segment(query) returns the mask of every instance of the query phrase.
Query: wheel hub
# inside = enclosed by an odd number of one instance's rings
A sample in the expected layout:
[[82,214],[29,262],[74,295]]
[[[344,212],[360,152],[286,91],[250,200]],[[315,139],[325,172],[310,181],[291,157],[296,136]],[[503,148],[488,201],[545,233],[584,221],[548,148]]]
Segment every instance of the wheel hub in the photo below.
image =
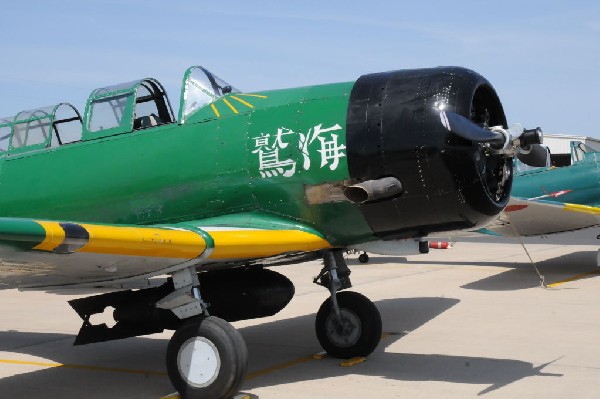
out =
[[326,326],[326,332],[331,342],[340,347],[348,347],[354,345],[359,340],[361,333],[361,322],[357,315],[353,312],[347,309],[340,309],[340,319],[336,317],[335,313],[331,313],[327,319]]
[[221,363],[219,352],[215,345],[209,340],[203,337],[195,337],[189,339],[182,345],[178,355],[178,365],[179,371],[182,377],[189,385],[197,388],[206,387],[216,380],[219,374]]

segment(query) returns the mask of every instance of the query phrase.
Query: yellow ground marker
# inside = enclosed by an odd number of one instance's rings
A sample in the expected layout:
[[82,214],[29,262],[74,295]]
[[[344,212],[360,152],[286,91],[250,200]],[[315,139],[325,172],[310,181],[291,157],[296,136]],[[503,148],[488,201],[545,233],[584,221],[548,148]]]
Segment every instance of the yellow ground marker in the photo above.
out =
[[577,275],[573,277],[569,278],[550,284],[547,285],[547,287],[553,288],[566,283],[576,281],[595,274],[600,274],[600,271],[591,271],[593,272],[589,272]]
[[[243,393],[239,393],[232,398],[233,399],[252,399],[259,398],[256,396],[251,394]],[[167,395],[160,398],[161,399],[180,399],[180,397],[178,393],[173,393],[168,395]]]
[[[136,374],[157,376],[164,377],[168,376],[167,372],[148,370],[141,370],[118,368],[106,367],[89,365],[67,364],[48,362],[26,361],[7,359],[0,359],[0,364],[5,364],[28,365],[46,368],[55,368],[59,367],[92,371]],[[327,352],[320,352],[310,356],[302,357],[294,360],[253,372],[247,374],[245,379],[250,380],[278,371],[297,365],[314,360],[321,360],[328,357]],[[364,362],[368,359],[365,357],[356,357],[351,359],[345,360],[340,363],[340,367],[350,367]],[[254,395],[244,393],[240,393],[232,399],[253,399],[258,398]],[[180,399],[179,393],[173,393],[162,397],[159,399]],[[394,333],[382,333],[382,339],[391,335],[397,335]]]
[[89,365],[68,364],[44,362],[14,360],[8,359],[0,359],[0,363],[5,364],[28,365],[46,368],[55,368],[59,367],[92,371],[136,374],[162,376],[167,376],[166,372],[147,370],[138,370],[119,368],[106,367]]
[[340,365],[342,367],[351,367],[364,362],[368,359],[365,357],[353,357],[355,358],[348,359],[341,362]]
[[[364,362],[368,359],[365,357],[354,357],[354,358],[343,360],[340,364],[341,367],[350,367]],[[328,357],[328,354],[325,352],[320,352],[313,355],[312,354],[312,359],[315,360],[322,360]],[[393,334],[389,334],[385,333],[383,335],[382,333],[382,338]]]

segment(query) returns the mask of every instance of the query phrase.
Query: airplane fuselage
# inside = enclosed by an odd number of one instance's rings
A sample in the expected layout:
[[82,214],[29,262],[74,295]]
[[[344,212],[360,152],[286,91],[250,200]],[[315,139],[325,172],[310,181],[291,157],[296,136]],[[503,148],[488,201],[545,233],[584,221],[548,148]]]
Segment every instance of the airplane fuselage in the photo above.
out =
[[586,153],[584,159],[566,167],[552,167],[527,171],[516,175],[513,187],[513,195],[522,198],[540,198],[549,201],[587,205],[596,207],[600,206],[600,153],[596,152]]
[[[0,208],[3,216],[121,224],[149,224],[172,223],[256,210],[279,214],[321,226],[327,235],[341,239],[369,239],[373,235],[356,206],[346,201],[309,204],[305,195],[306,188],[328,181],[342,182],[349,179],[345,142],[346,110],[352,83],[327,86],[265,93],[266,98],[246,99],[258,108],[260,101],[278,102],[277,96],[286,95],[286,104],[253,110],[249,108],[227,115],[221,110],[220,117],[199,115],[199,121],[191,118],[184,124],[174,123],[82,142],[0,158]],[[305,146],[305,154],[299,147],[300,134],[313,135],[320,126],[319,137],[308,137],[313,142]],[[328,154],[318,153],[322,146],[319,138],[333,144]]]
[[[365,76],[355,82],[227,96],[193,113],[182,123],[172,123],[21,153],[5,153],[0,159],[0,210],[2,216],[119,224],[156,224],[205,219],[242,212],[261,211],[316,226],[333,245],[344,245],[371,240],[422,236],[434,231],[475,228],[493,219],[506,203],[511,182],[498,176],[504,160],[483,156],[479,146],[451,136],[439,121],[439,109],[445,108],[467,113],[486,106],[494,124],[505,124],[504,114],[492,88],[480,75],[460,68],[437,68],[428,70],[392,72]],[[343,196],[343,189],[352,183],[394,176],[401,184],[401,194],[368,203],[353,203]]]

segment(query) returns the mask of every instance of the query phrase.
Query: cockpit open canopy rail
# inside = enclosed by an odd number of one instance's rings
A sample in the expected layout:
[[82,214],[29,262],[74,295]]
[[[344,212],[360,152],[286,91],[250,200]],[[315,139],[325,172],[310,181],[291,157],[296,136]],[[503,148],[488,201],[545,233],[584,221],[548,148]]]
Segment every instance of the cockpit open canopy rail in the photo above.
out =
[[[87,101],[83,117],[73,105],[66,103],[19,112],[15,117],[0,118],[0,154],[13,153],[20,153],[54,147],[75,142],[91,140],[168,124],[176,122],[172,108],[164,88],[156,79],[148,78],[96,89],[92,92]],[[181,91],[178,123],[182,124],[195,112],[218,100],[225,95],[239,91],[201,66],[191,66],[184,74]]]

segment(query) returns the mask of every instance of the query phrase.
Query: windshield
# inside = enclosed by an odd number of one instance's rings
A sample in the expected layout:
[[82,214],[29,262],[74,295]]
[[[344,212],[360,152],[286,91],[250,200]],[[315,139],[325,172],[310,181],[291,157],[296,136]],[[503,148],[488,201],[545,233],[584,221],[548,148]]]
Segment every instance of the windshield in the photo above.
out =
[[239,91],[226,82],[202,67],[198,66],[193,66],[188,69],[184,76],[184,83],[182,89],[182,95],[180,109],[180,122],[183,123],[186,117],[202,107],[215,101],[224,95],[230,93],[239,93]]

